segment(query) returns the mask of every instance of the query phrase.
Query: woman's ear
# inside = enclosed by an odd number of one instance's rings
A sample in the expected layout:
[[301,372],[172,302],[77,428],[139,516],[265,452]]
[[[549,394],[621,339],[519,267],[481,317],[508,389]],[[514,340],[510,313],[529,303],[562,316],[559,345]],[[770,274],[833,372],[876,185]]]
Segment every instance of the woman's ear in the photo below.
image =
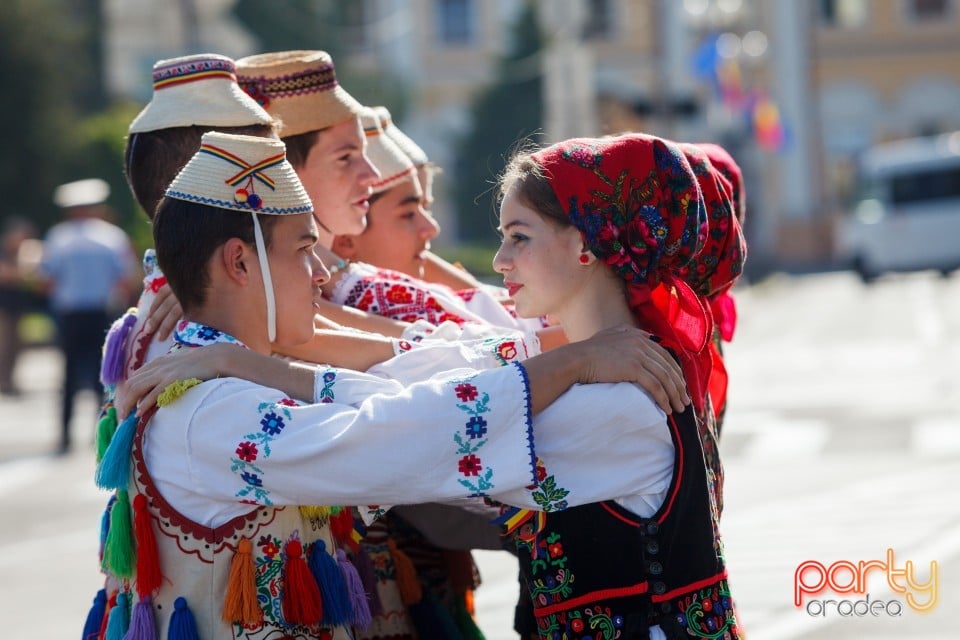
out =
[[582,242],[578,259],[580,264],[586,266],[592,265],[598,260],[591,250],[586,247]]
[[338,235],[335,236],[331,247],[332,251],[342,258],[349,259],[354,259],[357,251],[357,246],[354,240],[355,236],[349,235]]

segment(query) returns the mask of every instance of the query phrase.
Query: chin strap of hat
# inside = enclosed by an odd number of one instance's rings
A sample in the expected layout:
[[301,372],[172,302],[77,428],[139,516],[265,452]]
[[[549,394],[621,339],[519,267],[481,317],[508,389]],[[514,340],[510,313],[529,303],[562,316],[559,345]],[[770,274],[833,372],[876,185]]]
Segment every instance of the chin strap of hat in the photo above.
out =
[[254,213],[253,218],[255,241],[265,293],[267,312],[268,336],[270,342],[273,343],[276,339],[276,307],[274,291],[264,239],[258,215]]

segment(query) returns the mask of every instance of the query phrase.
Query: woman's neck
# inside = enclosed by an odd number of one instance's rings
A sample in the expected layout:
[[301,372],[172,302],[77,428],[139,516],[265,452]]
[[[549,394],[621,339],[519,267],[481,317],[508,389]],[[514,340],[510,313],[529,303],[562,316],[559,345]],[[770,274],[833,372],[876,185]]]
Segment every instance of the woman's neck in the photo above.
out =
[[563,328],[568,338],[572,342],[588,339],[602,330],[622,324],[636,326],[636,322],[628,305],[619,280],[605,276],[594,279],[575,296],[569,300],[567,307],[557,313],[556,318]]

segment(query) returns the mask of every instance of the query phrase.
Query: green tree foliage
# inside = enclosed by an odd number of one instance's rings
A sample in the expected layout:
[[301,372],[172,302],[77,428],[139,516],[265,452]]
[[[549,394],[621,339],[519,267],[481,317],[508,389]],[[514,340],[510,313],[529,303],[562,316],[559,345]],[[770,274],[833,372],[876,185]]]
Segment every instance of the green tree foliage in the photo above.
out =
[[508,51],[497,63],[496,80],[477,95],[471,110],[472,128],[458,141],[457,150],[455,201],[461,234],[464,240],[493,244],[494,240],[495,206],[492,187],[511,150],[524,140],[536,141],[540,138],[543,113],[543,78],[541,68],[541,52],[545,44],[538,22],[535,3],[528,0],[512,28]]
[[69,93],[64,90],[71,85],[71,34],[62,21],[50,19],[65,7],[58,0],[9,0],[0,14],[0,85],[4,88],[0,97],[0,120],[4,128],[3,143],[0,147],[0,189],[5,195],[0,213],[4,218],[15,214],[32,219],[40,227],[46,227],[57,214],[50,200],[50,192],[61,180],[64,154],[71,152],[71,126],[74,112]]

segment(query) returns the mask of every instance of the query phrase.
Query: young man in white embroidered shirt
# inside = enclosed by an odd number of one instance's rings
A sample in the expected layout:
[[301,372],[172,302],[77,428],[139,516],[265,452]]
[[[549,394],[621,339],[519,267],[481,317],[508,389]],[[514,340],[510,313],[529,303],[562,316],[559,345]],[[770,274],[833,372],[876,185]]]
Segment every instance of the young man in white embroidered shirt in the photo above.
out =
[[[232,377],[170,385],[164,405],[153,413],[149,406],[165,383],[150,365],[130,378],[131,397],[153,388],[140,407],[139,425],[128,419],[118,430],[97,473],[101,485],[119,490],[111,515],[111,531],[118,506],[149,514],[153,526],[166,535],[155,537],[163,580],[150,583],[140,573],[140,555],[150,551],[137,527],[137,570],[120,561],[109,540],[104,555],[105,567],[122,578],[120,594],[132,599],[131,585],[136,585],[140,617],[159,618],[161,631],[183,623],[183,611],[190,609],[203,638],[231,637],[242,628],[250,637],[264,637],[281,629],[294,637],[313,637],[323,626],[340,638],[345,622],[325,620],[295,585],[299,555],[333,553],[334,540],[314,539],[308,513],[288,507],[317,504],[387,504],[513,493],[524,495],[536,480],[533,465],[536,446],[530,420],[574,383],[631,380],[645,376],[647,334],[623,327],[510,366],[482,372],[463,368],[406,386],[393,380],[341,369],[311,367],[269,358],[273,344],[296,344],[312,338],[314,305],[327,272],[312,251],[319,241],[310,201],[285,158],[281,141],[213,133],[205,134],[201,150],[174,181],[156,214],[154,232],[159,262],[185,311],[175,335],[180,350],[201,346],[215,366],[217,349],[256,356],[260,375],[270,375],[291,394]],[[232,557],[252,553],[258,589],[263,597],[250,612],[229,616]]]

